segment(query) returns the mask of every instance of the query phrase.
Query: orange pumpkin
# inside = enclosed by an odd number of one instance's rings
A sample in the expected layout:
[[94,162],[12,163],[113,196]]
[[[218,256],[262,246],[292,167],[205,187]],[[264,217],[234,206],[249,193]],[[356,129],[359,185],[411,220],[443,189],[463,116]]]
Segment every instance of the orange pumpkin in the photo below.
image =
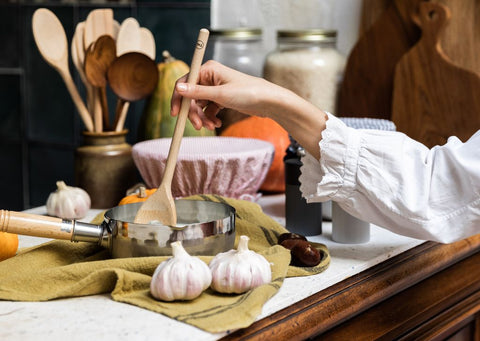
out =
[[123,205],[140,202],[144,202],[147,198],[157,190],[157,188],[149,189],[144,188],[146,187],[140,187],[139,189],[139,193],[136,193],[128,195],[121,199],[121,200],[118,205],[120,206]]
[[231,124],[222,131],[220,135],[232,137],[254,138],[266,141],[272,143],[275,148],[275,153],[273,161],[265,180],[259,190],[270,192],[285,192],[285,174],[283,158],[290,143],[288,133],[277,123],[270,118],[266,118],[254,116],[251,116]]
[[4,232],[0,232],[0,261],[4,260],[11,257],[15,256],[18,248],[18,236],[15,234],[8,233]]

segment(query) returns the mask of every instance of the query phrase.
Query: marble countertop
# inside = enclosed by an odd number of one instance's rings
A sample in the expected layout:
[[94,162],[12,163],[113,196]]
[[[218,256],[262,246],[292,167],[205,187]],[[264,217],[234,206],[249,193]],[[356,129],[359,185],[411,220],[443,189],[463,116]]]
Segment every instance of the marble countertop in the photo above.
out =
[[[90,338],[97,340],[185,340],[187,334],[189,339],[199,341],[217,340],[225,334],[212,334],[154,312],[130,305],[113,301],[108,294],[77,298],[63,299],[45,302],[22,302],[0,301],[0,340],[65,340],[84,340]],[[331,264],[325,272],[312,276],[286,279],[278,293],[265,304],[259,319],[266,317],[305,298],[422,243],[423,241],[397,235],[371,224],[371,240],[366,244],[342,244],[331,241],[331,222],[323,221],[321,235],[309,237],[309,240],[326,244],[331,254]],[[284,225],[284,195],[260,197],[259,202],[265,212]],[[20,247],[28,247],[46,242],[46,239],[19,235]],[[27,212],[41,214],[45,213],[45,207],[40,207]],[[92,210],[84,220],[92,219],[99,211]]]

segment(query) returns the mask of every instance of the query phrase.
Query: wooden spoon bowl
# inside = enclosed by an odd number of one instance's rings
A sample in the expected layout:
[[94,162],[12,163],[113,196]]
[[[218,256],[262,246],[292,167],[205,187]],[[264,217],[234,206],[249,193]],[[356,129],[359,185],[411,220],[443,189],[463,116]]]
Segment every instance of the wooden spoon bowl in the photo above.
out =
[[107,75],[109,84],[113,92],[120,98],[126,101],[133,102],[145,98],[153,92],[158,82],[158,71],[156,63],[150,58],[142,53],[134,52],[130,52],[120,56],[111,64]]
[[109,114],[106,91],[107,81],[107,71],[116,58],[116,44],[111,35],[102,35],[95,42],[90,45],[86,52],[85,59],[85,71],[86,77],[90,84],[98,89],[101,105],[101,113],[96,111],[95,113],[96,117],[95,122],[100,125],[101,119],[99,115],[103,115],[103,127],[104,125],[107,129],[109,125]]
[[113,38],[108,35],[103,35],[90,45],[86,52],[85,59],[85,73],[89,82],[96,87],[105,87],[107,84],[107,71],[116,58],[116,44]]

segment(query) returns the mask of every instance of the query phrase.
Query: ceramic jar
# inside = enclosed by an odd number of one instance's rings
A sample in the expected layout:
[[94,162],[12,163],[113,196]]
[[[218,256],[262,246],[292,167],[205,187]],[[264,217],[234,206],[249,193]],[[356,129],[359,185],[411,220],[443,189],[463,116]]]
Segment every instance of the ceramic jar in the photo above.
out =
[[84,143],[75,150],[75,176],[76,186],[83,188],[90,195],[91,199],[92,208],[101,209],[115,207],[118,203],[126,194],[126,190],[136,183],[136,170],[132,156],[132,146],[126,142],[127,129],[120,132],[103,132],[99,133],[87,132],[83,132]]

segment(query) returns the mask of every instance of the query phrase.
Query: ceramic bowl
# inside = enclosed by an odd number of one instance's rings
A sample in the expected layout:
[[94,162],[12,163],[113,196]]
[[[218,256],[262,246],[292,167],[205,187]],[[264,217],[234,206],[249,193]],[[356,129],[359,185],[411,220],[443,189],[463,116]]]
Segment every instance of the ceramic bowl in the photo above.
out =
[[[184,137],[181,143],[177,163],[172,182],[172,195],[177,198],[197,194],[217,194],[227,197],[254,201],[258,197],[257,193],[266,176],[272,162],[274,151],[274,147],[271,143],[256,139],[214,136],[216,137]],[[151,188],[156,188],[160,185],[164,171],[171,141],[171,138],[161,138],[137,143],[132,147],[132,154],[135,164],[147,186]]]

